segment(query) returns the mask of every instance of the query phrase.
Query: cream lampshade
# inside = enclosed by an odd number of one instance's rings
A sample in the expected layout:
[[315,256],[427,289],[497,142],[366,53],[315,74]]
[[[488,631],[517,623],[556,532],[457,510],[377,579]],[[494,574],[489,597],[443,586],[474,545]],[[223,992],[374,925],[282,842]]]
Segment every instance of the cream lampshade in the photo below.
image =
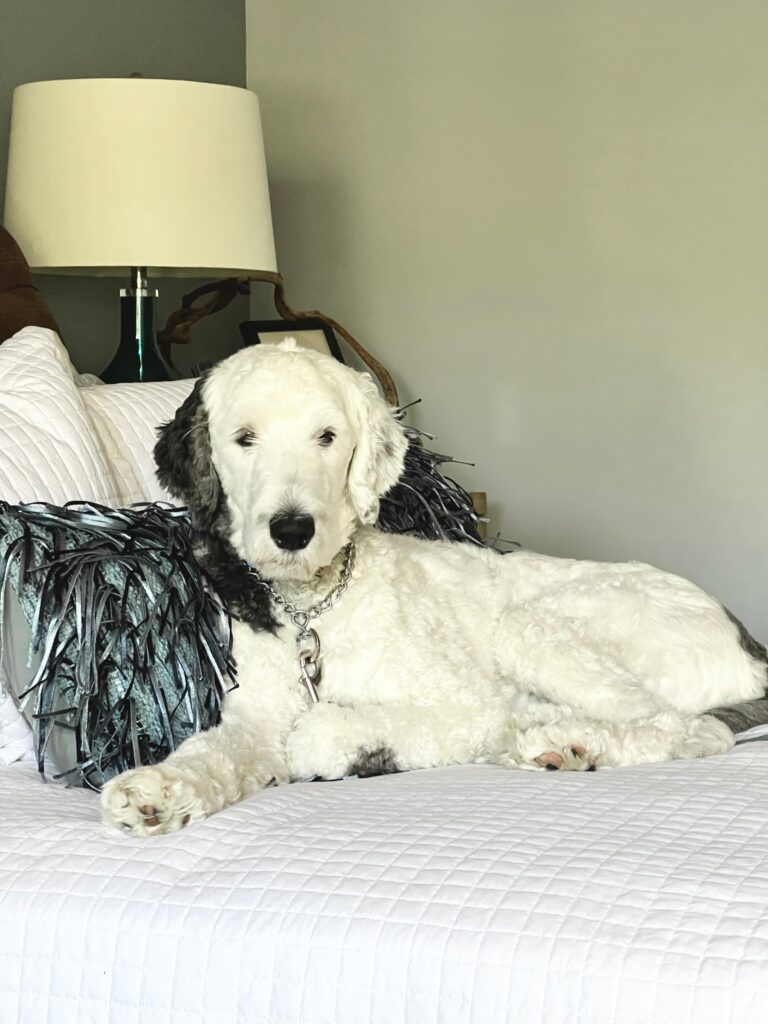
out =
[[[141,335],[142,300],[151,300],[146,275],[225,277],[277,270],[258,97],[247,89],[193,82],[136,78],[86,79],[29,83],[14,90],[4,222],[19,243],[33,269],[42,273],[132,277],[132,287],[122,294],[136,301],[136,335]],[[135,379],[143,379],[141,357]],[[136,337],[135,344],[147,346],[147,338]]]
[[277,270],[258,97],[247,89],[194,82],[127,78],[69,80],[29,83],[14,90],[4,222],[19,243],[33,269],[56,274],[123,275],[134,266],[146,267],[150,273],[177,276],[243,276],[252,271]]

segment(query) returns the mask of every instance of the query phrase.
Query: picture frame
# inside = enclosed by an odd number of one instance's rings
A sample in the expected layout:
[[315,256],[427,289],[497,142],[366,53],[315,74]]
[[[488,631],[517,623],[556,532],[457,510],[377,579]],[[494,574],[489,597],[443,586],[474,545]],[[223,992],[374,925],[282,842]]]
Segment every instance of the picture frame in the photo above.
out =
[[260,344],[276,344],[290,337],[294,337],[300,345],[332,356],[340,362],[344,362],[337,338],[329,325],[319,318],[305,318],[300,320],[245,321],[238,326],[245,346]]

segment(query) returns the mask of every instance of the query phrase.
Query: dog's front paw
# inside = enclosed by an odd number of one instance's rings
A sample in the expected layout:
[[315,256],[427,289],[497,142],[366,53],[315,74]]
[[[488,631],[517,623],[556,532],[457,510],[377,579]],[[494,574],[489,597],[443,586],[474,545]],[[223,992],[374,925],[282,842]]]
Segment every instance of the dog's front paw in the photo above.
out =
[[148,836],[172,832],[207,816],[206,803],[193,782],[173,767],[161,764],[129,770],[113,779],[104,786],[101,793],[102,818],[106,823],[137,835]]
[[286,753],[291,779],[295,781],[309,780],[314,778],[329,779],[339,779],[348,774],[360,750],[360,741],[353,735],[357,721],[354,711],[334,704],[322,703],[313,706],[300,718],[287,740]]

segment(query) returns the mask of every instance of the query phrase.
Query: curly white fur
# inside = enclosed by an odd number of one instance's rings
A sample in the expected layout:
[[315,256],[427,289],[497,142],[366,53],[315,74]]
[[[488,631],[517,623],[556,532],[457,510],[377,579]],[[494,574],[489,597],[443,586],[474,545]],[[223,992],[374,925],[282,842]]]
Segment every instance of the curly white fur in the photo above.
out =
[[[373,529],[379,498],[399,477],[406,444],[402,432],[367,377],[291,344],[245,349],[218,366],[202,388],[213,462],[225,495],[232,525],[231,541],[239,556],[257,566],[291,599],[305,608],[332,589],[340,571],[341,549],[353,537],[358,552],[348,591],[317,623],[324,653],[320,704],[312,706],[298,676],[294,627],[277,607],[277,634],[234,625],[240,687],[227,696],[221,726],[187,741],[162,765],[129,771],[105,786],[101,801],[106,820],[141,835],[170,831],[211,814],[273,782],[344,777],[364,755],[382,751],[399,770],[481,761],[528,769],[611,766],[722,753],[734,742],[730,730],[705,711],[762,696],[766,685],[765,665],[741,648],[738,631],[718,603],[689,582],[642,564],[608,564],[558,559],[523,551],[503,556],[487,549],[384,534]],[[270,518],[287,508],[314,517],[316,532],[306,549],[294,552],[280,550],[270,536]]]

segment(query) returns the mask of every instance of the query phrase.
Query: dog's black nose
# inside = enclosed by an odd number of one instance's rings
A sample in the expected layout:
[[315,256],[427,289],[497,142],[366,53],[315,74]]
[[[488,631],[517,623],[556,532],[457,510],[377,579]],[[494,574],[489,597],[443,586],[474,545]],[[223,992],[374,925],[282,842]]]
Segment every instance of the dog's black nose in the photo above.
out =
[[315,532],[315,526],[313,518],[308,515],[286,513],[275,515],[270,521],[270,535],[279,548],[291,551],[303,549],[308,545]]

